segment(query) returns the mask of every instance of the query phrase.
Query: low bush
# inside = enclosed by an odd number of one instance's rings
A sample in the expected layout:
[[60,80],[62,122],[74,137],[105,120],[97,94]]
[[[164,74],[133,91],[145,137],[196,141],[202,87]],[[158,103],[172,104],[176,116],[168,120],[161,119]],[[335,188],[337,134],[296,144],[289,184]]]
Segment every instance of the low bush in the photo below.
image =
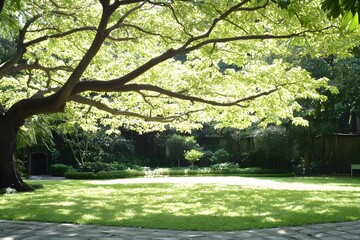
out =
[[97,177],[97,175],[95,173],[91,172],[68,172],[66,173],[65,174],[65,178],[70,179],[96,179]]
[[53,176],[57,176],[64,177],[66,172],[68,172],[74,170],[72,166],[67,165],[63,164],[52,164],[54,165],[50,165],[50,174]]
[[100,179],[109,179],[124,178],[135,177],[144,176],[144,172],[136,170],[132,170],[128,169],[130,170],[112,171],[105,172],[107,171],[101,171],[97,173],[97,177]]

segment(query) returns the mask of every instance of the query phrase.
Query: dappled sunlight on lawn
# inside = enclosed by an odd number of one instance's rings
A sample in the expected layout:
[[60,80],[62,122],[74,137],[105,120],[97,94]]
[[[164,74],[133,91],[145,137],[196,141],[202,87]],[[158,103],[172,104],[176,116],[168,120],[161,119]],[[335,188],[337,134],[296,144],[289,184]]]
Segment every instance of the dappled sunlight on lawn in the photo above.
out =
[[304,183],[300,180],[296,181],[297,178],[286,178],[286,181],[281,181],[285,179],[279,178],[275,180],[271,179],[258,178],[244,177],[236,177],[232,176],[228,177],[220,177],[168,177],[146,178],[121,179],[109,180],[93,180],[88,182],[95,185],[122,184],[160,183],[183,184],[218,184],[235,185],[239,185],[246,188],[263,188],[283,190],[307,190],[311,191],[315,190],[324,191],[360,191],[360,185],[333,183],[334,184],[329,183],[325,184],[324,181],[317,183],[306,182]]
[[[360,189],[353,186],[350,188],[343,186],[335,191],[323,190],[319,184],[311,184],[317,187],[310,190],[300,190],[293,187],[277,189],[269,185],[280,187],[283,183],[277,182],[273,179],[237,178],[225,177],[222,183],[217,182],[221,178],[204,178],[193,177],[189,178],[167,178],[173,180],[177,179],[177,183],[130,183],[128,178],[126,184],[122,184],[121,180],[111,181],[74,181],[60,182],[42,181],[46,188],[30,193],[25,193],[0,196],[0,216],[4,219],[10,219],[44,221],[143,227],[148,228],[165,228],[195,230],[238,230],[242,229],[298,225],[331,221],[347,221],[360,219]],[[327,187],[340,187],[329,185]],[[133,179],[139,181],[142,179]]]

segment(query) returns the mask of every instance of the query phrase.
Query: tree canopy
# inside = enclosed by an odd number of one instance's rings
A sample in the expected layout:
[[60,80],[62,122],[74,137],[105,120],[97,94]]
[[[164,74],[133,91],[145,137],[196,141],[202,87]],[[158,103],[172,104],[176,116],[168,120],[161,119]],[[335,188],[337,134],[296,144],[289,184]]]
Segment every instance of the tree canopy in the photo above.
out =
[[[21,30],[16,54],[8,61],[2,64],[0,69],[1,83],[4,89],[1,102],[9,112],[20,105],[28,110],[35,105],[44,105],[41,110],[24,111],[25,117],[40,113],[61,111],[66,102],[70,102],[68,109],[73,117],[77,115],[87,121],[100,117],[103,124],[118,126],[124,124],[134,128],[149,129],[160,129],[163,125],[152,122],[171,122],[180,128],[196,127],[196,123],[213,120],[221,122],[225,125],[248,126],[252,121],[276,122],[281,118],[292,118],[293,110],[299,109],[296,98],[320,98],[317,89],[326,85],[326,79],[315,79],[302,69],[291,67],[280,59],[266,60],[269,54],[286,55],[293,46],[301,47],[300,55],[309,50],[314,54],[322,54],[337,51],[344,53],[352,43],[343,44],[349,37],[337,34],[333,24],[326,20],[316,1],[306,5],[293,2],[286,10],[269,1],[215,1],[64,1],[39,1],[35,3],[23,0],[21,10],[16,12]],[[238,66],[239,70],[229,68],[224,72],[219,71],[219,61]],[[175,57],[181,54],[186,55],[186,61],[180,61]],[[301,119],[294,119],[296,123],[301,123]]]
[[[43,0],[37,1],[21,0],[21,9],[8,0],[0,18],[2,42],[16,40],[16,51],[0,64],[0,100],[1,108],[0,125],[4,126],[0,134],[12,139],[24,121],[36,115],[67,112],[58,119],[69,124],[78,124],[88,130],[100,123],[114,129],[123,126],[140,131],[162,130],[167,124],[183,131],[198,127],[205,122],[217,122],[219,126],[248,127],[252,122],[277,123],[286,118],[297,124],[307,124],[301,117],[294,117],[293,112],[301,109],[298,99],[308,98],[326,100],[318,90],[323,88],[333,91],[326,78],[315,79],[305,70],[299,67],[293,67],[281,59],[291,54],[303,55],[308,54],[312,56],[334,54],[349,56],[349,50],[358,44],[359,36],[357,32],[345,35],[338,31],[340,20],[328,20],[318,1],[291,1],[284,6],[276,1],[261,0],[257,1],[213,0],[206,1],[194,0]],[[11,141],[1,142],[0,157],[5,159],[12,154],[4,153],[14,148]]]

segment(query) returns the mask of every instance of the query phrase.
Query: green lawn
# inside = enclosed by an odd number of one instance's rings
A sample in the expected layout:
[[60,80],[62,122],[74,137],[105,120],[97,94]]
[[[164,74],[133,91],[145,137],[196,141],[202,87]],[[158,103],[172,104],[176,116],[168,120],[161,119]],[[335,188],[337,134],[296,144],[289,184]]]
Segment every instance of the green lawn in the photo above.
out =
[[[266,178],[267,185],[261,186],[252,186],[209,184],[162,184],[156,183],[134,184],[101,184],[107,182],[76,180],[52,181],[35,181],[44,185],[45,189],[40,189],[35,192],[4,195],[0,195],[0,219],[27,220],[109,225],[190,230],[236,230],[330,222],[360,220],[360,178],[342,178],[336,177],[328,178]],[[273,186],[286,187],[282,189],[273,188]],[[253,180],[262,181],[261,177]],[[305,186],[312,186],[307,191]]]

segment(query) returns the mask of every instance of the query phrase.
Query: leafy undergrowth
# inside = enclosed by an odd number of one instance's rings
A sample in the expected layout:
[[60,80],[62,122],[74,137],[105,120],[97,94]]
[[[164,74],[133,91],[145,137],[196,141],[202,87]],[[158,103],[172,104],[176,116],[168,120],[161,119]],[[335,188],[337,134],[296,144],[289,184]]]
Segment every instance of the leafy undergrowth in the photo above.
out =
[[[125,226],[166,229],[223,231],[299,225],[318,223],[360,220],[360,179],[354,178],[273,178],[266,182],[276,184],[294,184],[293,188],[279,190],[264,186],[251,187],[239,185],[221,184],[191,184],[187,183],[169,184],[164,183],[132,184],[96,184],[90,181],[78,180],[48,181],[36,181],[45,187],[34,192],[0,195],[0,218],[4,219],[61,222]],[[319,186],[314,190],[300,190],[296,187],[298,183]],[[337,188],[339,185],[352,187],[348,189]],[[325,183],[327,187],[325,191],[321,188]]]

